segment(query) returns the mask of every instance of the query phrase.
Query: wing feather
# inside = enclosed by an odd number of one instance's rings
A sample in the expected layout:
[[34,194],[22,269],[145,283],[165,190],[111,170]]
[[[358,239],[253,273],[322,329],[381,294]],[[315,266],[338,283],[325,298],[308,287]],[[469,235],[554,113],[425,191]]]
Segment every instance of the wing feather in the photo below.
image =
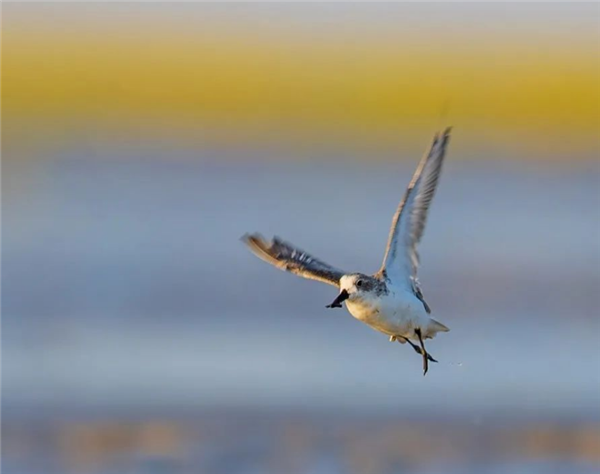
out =
[[305,278],[320,281],[335,286],[339,287],[339,280],[345,273],[317,259],[306,252],[276,237],[270,242],[265,241],[261,235],[257,234],[247,234],[242,237],[242,241],[245,242],[253,253],[263,260],[282,270],[290,272]]
[[443,162],[450,136],[451,128],[447,128],[442,134],[436,134],[430,147],[420,161],[393,218],[383,263],[379,273],[391,280],[407,284],[422,300],[422,293],[418,284],[417,273],[419,262],[419,256],[417,248],[424,231],[428,210],[436,190],[442,168]]

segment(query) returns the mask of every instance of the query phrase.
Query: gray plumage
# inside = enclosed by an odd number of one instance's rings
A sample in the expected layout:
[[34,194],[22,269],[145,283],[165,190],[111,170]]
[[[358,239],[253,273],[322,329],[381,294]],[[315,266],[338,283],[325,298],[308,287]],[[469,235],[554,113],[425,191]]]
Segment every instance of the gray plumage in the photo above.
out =
[[378,273],[384,278],[398,280],[403,278],[423,303],[427,311],[431,312],[424,300],[417,276],[417,272],[420,260],[417,248],[423,234],[429,207],[435,193],[450,136],[451,128],[447,128],[441,135],[436,134],[430,147],[420,161],[393,218],[383,263]]
[[265,241],[261,235],[257,234],[245,234],[242,239],[258,257],[282,270],[287,271],[306,278],[316,280],[339,287],[339,280],[345,273],[317,259],[306,252],[276,237],[270,242]]

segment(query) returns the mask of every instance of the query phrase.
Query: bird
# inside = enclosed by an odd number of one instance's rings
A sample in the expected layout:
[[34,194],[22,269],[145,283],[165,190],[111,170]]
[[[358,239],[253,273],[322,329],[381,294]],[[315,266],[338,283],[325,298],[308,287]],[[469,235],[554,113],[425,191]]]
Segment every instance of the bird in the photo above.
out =
[[427,352],[424,341],[435,337],[437,333],[450,331],[448,327],[431,316],[431,308],[425,300],[417,274],[420,260],[417,248],[424,232],[428,211],[437,187],[451,133],[451,126],[434,135],[432,142],[419,162],[393,217],[382,265],[378,271],[370,275],[358,272],[348,273],[332,266],[276,236],[267,242],[259,233],[245,234],[241,239],[256,256],[278,268],[308,279],[314,280],[338,287],[339,294],[327,308],[342,308],[343,303],[353,317],[389,337],[390,342],[408,343],[422,358],[423,375],[427,374],[430,362],[438,362]]

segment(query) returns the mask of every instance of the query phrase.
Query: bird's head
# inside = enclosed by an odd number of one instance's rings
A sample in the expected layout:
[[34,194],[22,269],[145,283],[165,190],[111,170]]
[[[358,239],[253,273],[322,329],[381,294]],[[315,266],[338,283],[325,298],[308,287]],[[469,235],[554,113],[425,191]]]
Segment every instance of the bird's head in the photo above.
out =
[[354,301],[352,300],[360,299],[374,290],[378,282],[375,278],[360,273],[346,274],[340,278],[340,293],[332,303],[326,307],[331,308],[340,308],[342,307],[341,303],[347,300]]

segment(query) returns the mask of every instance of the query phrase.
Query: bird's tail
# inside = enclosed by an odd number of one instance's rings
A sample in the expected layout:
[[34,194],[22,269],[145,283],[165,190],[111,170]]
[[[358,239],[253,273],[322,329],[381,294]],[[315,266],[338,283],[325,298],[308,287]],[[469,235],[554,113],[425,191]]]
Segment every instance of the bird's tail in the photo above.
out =
[[451,330],[446,326],[438,321],[432,318],[428,328],[428,332],[427,336],[431,338],[435,336],[438,332],[447,332]]

